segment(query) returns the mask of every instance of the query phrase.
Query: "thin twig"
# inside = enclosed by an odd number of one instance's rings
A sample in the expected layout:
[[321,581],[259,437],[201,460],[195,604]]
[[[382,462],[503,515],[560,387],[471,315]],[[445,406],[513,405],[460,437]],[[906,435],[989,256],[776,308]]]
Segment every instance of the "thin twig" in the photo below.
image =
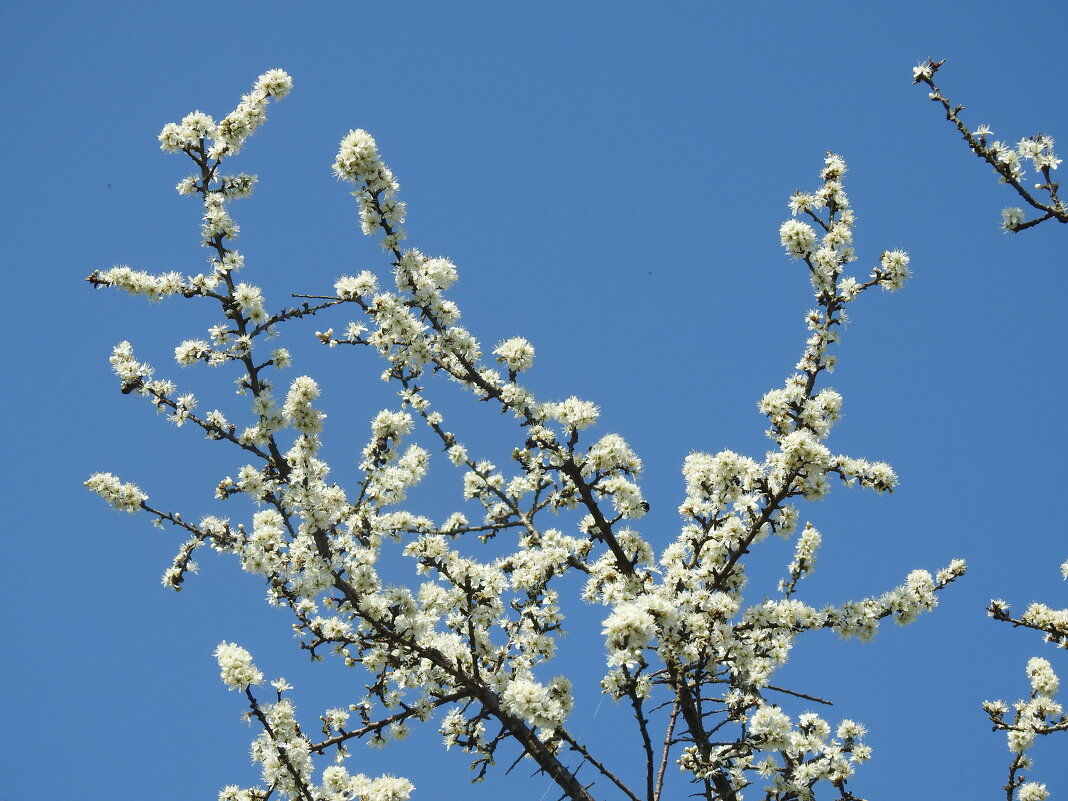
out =
[[776,686],[768,685],[767,689],[823,704],[830,706],[833,706],[833,702],[818,697]]
[[657,776],[655,788],[652,801],[659,801],[662,791],[669,755],[670,747],[673,742],[673,732],[679,711],[679,707],[677,698],[673,704],[667,729],[665,735],[661,760]]

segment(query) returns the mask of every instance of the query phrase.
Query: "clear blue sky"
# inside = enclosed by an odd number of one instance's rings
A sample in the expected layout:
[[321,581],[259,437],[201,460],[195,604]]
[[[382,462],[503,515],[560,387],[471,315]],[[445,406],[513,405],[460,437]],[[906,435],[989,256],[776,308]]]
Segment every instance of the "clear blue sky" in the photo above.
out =
[[[1064,524],[1066,227],[1047,225],[1014,237],[999,232],[1000,209],[1012,201],[910,80],[910,68],[924,57],[949,58],[941,83],[970,119],[1012,140],[1041,131],[1068,139],[1062,72],[1068,7],[1040,1],[1007,18],[1005,3],[478,2],[3,3],[5,168],[5,423],[4,696],[0,801],[212,798],[224,784],[252,782],[241,699],[220,684],[211,651],[223,638],[247,645],[269,677],[286,674],[309,729],[325,706],[345,703],[352,675],[333,665],[306,666],[284,615],[262,603],[262,588],[228,560],[210,558],[180,596],[158,585],[178,539],[108,508],[80,485],[91,471],[110,470],[138,483],[159,503],[194,517],[214,511],[213,486],[242,463],[237,455],[159,420],[142,400],[121,396],[106,363],[112,345],[127,338],[164,374],[202,392],[207,407],[234,402],[226,375],[173,365],[173,346],[215,322],[204,309],[92,291],[82,278],[119,262],[154,271],[202,271],[197,204],[173,191],[187,164],[158,152],[157,131],[196,107],[221,118],[264,69],[284,67],[296,85],[235,163],[261,178],[256,195],[233,206],[251,279],[279,304],[288,292],[324,292],[340,273],[385,268],[376,246],[360,237],[353,201],[328,171],[339,139],[352,127],[370,129],[401,183],[412,244],[460,265],[456,296],[484,344],[523,334],[539,349],[531,384],[548,398],[577,394],[602,406],[601,429],[626,435],[647,465],[645,488],[654,509],[641,529],[660,545],[675,536],[684,455],[727,447],[760,457],[767,446],[755,401],[784,378],[800,354],[808,285],[800,267],[781,255],[777,232],[793,189],[814,189],[825,150],[844,154],[864,267],[888,247],[910,251],[915,277],[901,294],[870,294],[855,307],[833,382],[846,400],[832,450],[893,463],[903,483],[891,498],[837,488],[823,505],[805,510],[826,538],[807,598],[838,602],[894,586],[914,567],[937,568],[959,555],[972,567],[935,613],[864,646],[814,634],[795,651],[782,681],[836,701],[830,717],[864,721],[876,754],[852,788],[866,799],[997,798],[1009,759],[1003,736],[990,733],[979,702],[1024,695],[1026,658],[1044,654],[1068,682],[1068,661],[1034,635],[989,622],[983,611],[988,598],[1068,604],[1057,566],[1068,556]],[[295,370],[321,376],[336,474],[343,480],[375,411],[389,401],[370,353],[318,353],[310,333],[348,318],[338,316],[288,328]],[[411,775],[419,799],[543,797],[546,782],[496,774],[472,789],[463,755],[442,752],[432,725],[410,743],[374,753],[359,747],[352,767]],[[579,734],[612,739],[619,718],[586,690],[574,717]],[[1068,793],[1065,737],[1036,752],[1036,779]],[[572,637],[564,665],[600,678],[598,641]],[[491,434],[499,423],[476,408],[470,424]],[[442,465],[435,474],[446,497],[459,480]],[[771,549],[768,576],[789,559]]]

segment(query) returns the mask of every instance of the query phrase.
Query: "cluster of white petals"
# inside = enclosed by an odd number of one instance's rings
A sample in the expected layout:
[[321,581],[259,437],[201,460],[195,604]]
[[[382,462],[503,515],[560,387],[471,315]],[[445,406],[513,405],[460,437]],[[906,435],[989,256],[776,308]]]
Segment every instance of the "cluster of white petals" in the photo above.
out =
[[494,351],[494,355],[513,372],[522,372],[529,369],[533,366],[535,351],[530,342],[521,337],[513,337],[499,344]]
[[333,286],[339,298],[352,299],[373,295],[378,289],[378,280],[376,276],[368,271],[364,271],[356,276],[344,276],[338,279]]
[[795,258],[804,258],[811,254],[816,240],[816,233],[810,225],[801,221],[791,219],[783,223],[779,232],[781,241],[788,254]]
[[594,424],[598,420],[599,410],[595,404],[573,396],[561,402],[552,404],[548,412],[549,417],[562,423],[566,430],[582,430]]
[[141,295],[153,300],[159,300],[167,296],[178,294],[195,294],[213,290],[219,281],[213,276],[200,275],[186,278],[175,271],[154,275],[142,270],[135,270],[123,264],[104,270],[97,271],[90,277],[90,281],[97,285],[106,285],[125,290],[132,295]]
[[1011,783],[1016,789],[1016,801],[1041,801],[1049,796],[1044,784],[1032,781],[1026,781],[1023,772],[1033,767],[1032,760],[1026,753],[1035,743],[1037,737],[1054,733],[1068,731],[1068,717],[1061,703],[1054,698],[1060,688],[1060,681],[1048,660],[1034,656],[1027,663],[1026,670],[1031,688],[1030,697],[1016,701],[1011,707],[1003,701],[985,701],[983,707],[996,729],[1006,732],[1008,748],[1014,755],[1010,770],[1010,777],[1018,777]]
[[[986,146],[990,154],[1002,167],[1004,172],[999,171],[1002,180],[1022,180],[1025,176],[1024,163],[1030,162],[1032,169],[1040,175],[1056,169],[1062,161],[1053,151],[1054,141],[1053,137],[1040,133],[1032,137],[1025,137],[1015,144],[995,140]],[[988,126],[981,125],[975,133],[985,138],[993,133]]]
[[1026,782],[1019,787],[1016,795],[1017,801],[1046,801],[1050,795],[1044,784],[1040,784],[1036,782]]
[[261,75],[251,92],[243,96],[237,108],[217,124],[210,116],[197,110],[184,117],[180,123],[168,123],[158,136],[161,149],[167,152],[187,152],[198,147],[204,148],[205,139],[214,142],[208,151],[213,159],[237,154],[249,136],[266,121],[266,109],[269,98],[281,99],[286,96],[292,88],[292,80],[284,71],[275,69]]
[[562,677],[557,677],[548,687],[528,678],[520,676],[509,680],[501,693],[501,697],[507,710],[512,714],[527,721],[533,726],[539,729],[553,730],[562,724],[571,707],[570,684]]
[[319,389],[317,383],[311,378],[307,376],[301,376],[293,380],[281,413],[290,421],[293,427],[304,434],[311,435],[318,434],[322,428],[322,419],[326,416],[313,408],[312,403],[319,395]]
[[149,498],[135,484],[122,482],[119,478],[110,473],[94,473],[85,483],[86,487],[97,494],[116,509],[132,513],[140,510],[144,501]]
[[382,231],[382,247],[387,250],[395,249],[404,236],[401,226],[405,218],[406,206],[396,195],[400,188],[388,167],[381,161],[374,138],[364,129],[351,130],[342,141],[333,167],[335,175],[340,179],[356,183],[361,187],[353,193],[359,203],[361,227],[365,234],[372,235]]
[[250,685],[257,685],[263,682],[264,678],[262,673],[253,664],[251,654],[245,649],[233,643],[222,642],[217,647],[214,654],[219,664],[220,674],[224,684],[231,689],[243,690]]

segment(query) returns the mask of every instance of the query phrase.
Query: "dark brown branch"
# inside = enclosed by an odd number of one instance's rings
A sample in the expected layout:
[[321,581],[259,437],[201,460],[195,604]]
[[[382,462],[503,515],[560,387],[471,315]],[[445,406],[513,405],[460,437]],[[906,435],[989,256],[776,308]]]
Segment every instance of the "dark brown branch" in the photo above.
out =
[[570,748],[580,754],[584,760],[592,765],[601,773],[614,784],[632,801],[642,801],[626,785],[600,762],[591,755],[588,750],[574,739],[571,735],[563,731],[556,733],[559,738],[568,744]]
[[833,706],[833,702],[814,696],[780,687],[768,685],[766,689],[786,694],[829,706]]
[[664,738],[662,754],[657,776],[655,789],[653,795],[652,801],[660,801],[664,780],[669,758],[670,747],[673,743],[673,734],[674,728],[679,712],[679,707],[677,697],[673,704]]

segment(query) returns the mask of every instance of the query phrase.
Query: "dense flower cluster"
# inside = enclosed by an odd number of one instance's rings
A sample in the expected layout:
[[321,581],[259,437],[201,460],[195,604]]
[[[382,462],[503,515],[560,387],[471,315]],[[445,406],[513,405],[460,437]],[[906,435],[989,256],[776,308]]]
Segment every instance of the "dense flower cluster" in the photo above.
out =
[[357,183],[361,187],[353,193],[359,203],[361,226],[365,234],[374,236],[381,228],[384,233],[382,243],[385,250],[393,249],[404,237],[400,224],[404,222],[406,207],[397,197],[399,187],[391,172],[379,158],[376,142],[366,130],[358,129],[351,131],[342,141],[334,166],[334,172],[339,178]]
[[266,121],[266,109],[269,98],[283,99],[292,88],[292,80],[284,71],[275,69],[261,75],[251,92],[243,96],[237,108],[217,124],[210,116],[198,110],[189,114],[179,123],[168,123],[157,137],[164,152],[188,152],[204,145],[204,140],[214,140],[209,154],[214,159],[237,154],[248,137]]
[[1007,744],[1014,757],[1010,766],[1008,789],[1016,789],[1016,801],[1042,801],[1049,796],[1045,785],[1025,780],[1025,772],[1033,767],[1032,760],[1025,754],[1033,745],[1037,736],[1068,730],[1068,716],[1059,702],[1054,698],[1060,687],[1059,679],[1048,661],[1035,656],[1028,661],[1026,670],[1031,686],[1030,698],[1016,701],[1012,706],[1012,718],[1007,718],[1010,708],[1004,701],[986,701],[983,706],[996,730],[1004,730],[1007,734]]
[[235,644],[223,642],[216,648],[215,655],[219,664],[222,681],[231,689],[244,690],[250,685],[263,683],[263,674],[253,665],[251,654],[245,649]]
[[88,488],[99,495],[111,505],[117,509],[132,513],[140,510],[144,501],[149,498],[138,487],[131,483],[124,483],[117,477],[110,473],[95,473],[85,482]]

